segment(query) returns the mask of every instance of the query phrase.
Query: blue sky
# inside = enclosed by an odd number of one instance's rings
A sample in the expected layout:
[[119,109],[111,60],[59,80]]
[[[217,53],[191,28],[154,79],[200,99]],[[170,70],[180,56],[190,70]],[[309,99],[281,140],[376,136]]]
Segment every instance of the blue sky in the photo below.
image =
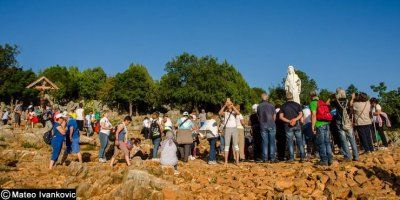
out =
[[139,63],[145,65],[154,79],[159,79],[164,72],[165,63],[185,51],[199,56],[212,55],[222,60],[226,59],[238,69],[252,87],[261,87],[266,89],[280,83],[285,74],[289,64],[304,71],[317,81],[319,88],[327,88],[333,90],[339,86],[346,87],[352,82],[360,89],[370,93],[369,85],[384,81],[391,90],[400,86],[400,1],[381,0],[362,0],[358,1],[340,0],[235,1],[193,1],[189,0],[157,1],[80,1],[76,0],[60,1],[46,1],[0,0],[0,44],[8,43],[20,45],[21,53],[18,58],[22,66],[38,71],[52,65],[77,66],[82,69],[101,65],[109,75],[124,71],[132,63]]

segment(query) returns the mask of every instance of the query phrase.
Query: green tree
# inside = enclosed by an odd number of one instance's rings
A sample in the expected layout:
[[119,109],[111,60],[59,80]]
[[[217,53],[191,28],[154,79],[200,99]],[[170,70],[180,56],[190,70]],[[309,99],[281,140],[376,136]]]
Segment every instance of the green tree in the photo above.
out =
[[135,64],[131,64],[127,70],[122,73],[118,73],[115,77],[115,83],[113,91],[117,101],[125,102],[129,104],[129,112],[131,116],[134,108],[137,116],[139,112],[139,108],[147,108],[154,104],[154,82],[152,78],[149,74],[145,66]]
[[18,47],[14,45],[5,44],[4,46],[0,44],[0,101],[11,102],[15,99],[19,99],[32,100],[37,96],[38,92],[35,90],[29,89],[25,87],[36,79],[36,74],[30,69],[25,71],[20,67],[18,62],[16,58],[19,53]]
[[107,76],[103,69],[100,67],[96,67],[94,68],[90,68],[83,71],[78,79],[79,79],[78,83],[79,91],[79,95],[81,98],[88,99],[99,99],[99,93],[101,89],[106,83]]
[[77,99],[79,94],[78,83],[77,85],[80,75],[80,73],[78,69],[79,68],[73,67],[68,68],[64,66],[57,65],[55,66],[51,66],[47,68],[42,72],[41,71],[40,76],[45,76],[53,82],[59,87],[59,90],[52,91],[50,92],[53,97],[58,101],[61,103],[65,103],[68,101]]
[[277,85],[279,86],[269,88],[269,101],[274,105],[277,107],[279,107],[283,105],[286,101],[286,92],[283,86]]
[[254,103],[255,96],[251,89],[238,71],[225,60],[220,64],[216,58],[210,56],[206,56],[199,58],[184,52],[182,55],[178,56],[171,61],[167,63],[165,68],[166,74],[162,76],[160,83],[160,89],[162,97],[164,103],[179,109],[197,109],[201,107],[211,111],[217,111],[228,96],[237,104],[240,104],[245,111],[249,111],[252,103]]
[[335,94],[327,89],[321,89],[319,93],[319,98],[322,100],[326,102],[327,101],[330,99],[331,100],[333,100],[332,95]]
[[351,98],[351,95],[354,93],[358,93],[359,91],[357,87],[353,84],[350,84],[346,90],[346,94],[348,98]]
[[376,93],[378,93],[378,97],[381,105],[384,112],[388,114],[391,120],[394,127],[398,127],[400,124],[400,87],[396,90],[392,90],[387,92],[387,87],[384,82],[382,82],[377,85],[372,85],[370,86],[372,90]]
[[102,83],[101,86],[97,94],[99,99],[108,104],[113,104],[116,99],[115,92],[114,93],[115,81],[115,77],[107,77],[103,85]]

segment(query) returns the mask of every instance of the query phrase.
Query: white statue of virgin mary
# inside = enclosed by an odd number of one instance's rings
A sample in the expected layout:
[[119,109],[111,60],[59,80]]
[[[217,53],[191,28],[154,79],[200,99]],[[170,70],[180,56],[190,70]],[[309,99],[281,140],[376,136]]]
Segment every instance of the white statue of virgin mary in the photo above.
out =
[[293,101],[298,103],[300,104],[301,83],[301,81],[297,74],[296,74],[293,66],[288,66],[288,71],[285,83],[285,89],[286,93],[291,93],[293,96]]

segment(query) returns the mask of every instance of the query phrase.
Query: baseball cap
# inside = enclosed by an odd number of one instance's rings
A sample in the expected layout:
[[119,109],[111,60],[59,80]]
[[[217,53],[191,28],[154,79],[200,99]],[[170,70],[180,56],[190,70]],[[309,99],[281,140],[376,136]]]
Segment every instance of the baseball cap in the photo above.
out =
[[183,114],[183,116],[188,116],[189,114],[186,110]]
[[65,118],[65,115],[61,113],[58,114],[54,117],[57,119],[61,118]]

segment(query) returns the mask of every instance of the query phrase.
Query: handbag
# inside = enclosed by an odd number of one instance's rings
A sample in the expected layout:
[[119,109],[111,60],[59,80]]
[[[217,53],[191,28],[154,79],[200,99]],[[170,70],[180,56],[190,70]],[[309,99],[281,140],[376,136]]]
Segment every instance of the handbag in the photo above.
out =
[[178,127],[177,133],[176,136],[176,142],[179,144],[192,144],[193,142],[192,130],[190,129],[179,129],[179,127],[183,125],[189,118],[188,118],[182,122]]

